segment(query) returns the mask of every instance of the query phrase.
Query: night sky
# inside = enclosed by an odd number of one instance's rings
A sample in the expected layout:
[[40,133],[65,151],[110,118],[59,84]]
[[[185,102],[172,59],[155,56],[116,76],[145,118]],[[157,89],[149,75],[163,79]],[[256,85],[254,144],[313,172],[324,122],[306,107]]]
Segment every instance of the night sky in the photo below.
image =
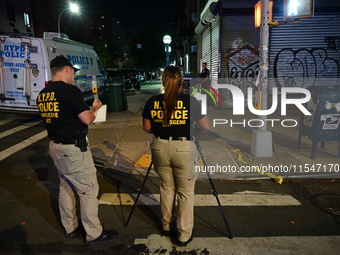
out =
[[85,9],[93,11],[96,10],[112,10],[116,19],[117,19],[126,30],[132,30],[136,28],[148,26],[158,26],[162,31],[167,32],[170,20],[172,14],[173,0],[115,0],[111,1],[105,0],[84,0],[78,3]]

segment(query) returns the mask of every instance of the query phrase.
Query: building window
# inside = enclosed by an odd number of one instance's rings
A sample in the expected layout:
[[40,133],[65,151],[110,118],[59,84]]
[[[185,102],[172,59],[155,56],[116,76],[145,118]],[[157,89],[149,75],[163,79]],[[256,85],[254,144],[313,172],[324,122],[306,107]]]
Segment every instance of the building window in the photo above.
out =
[[30,28],[31,27],[29,14],[25,12],[24,13],[24,23],[27,28]]
[[6,3],[6,8],[7,20],[11,22],[16,22],[15,15],[15,13],[14,6],[10,4]]

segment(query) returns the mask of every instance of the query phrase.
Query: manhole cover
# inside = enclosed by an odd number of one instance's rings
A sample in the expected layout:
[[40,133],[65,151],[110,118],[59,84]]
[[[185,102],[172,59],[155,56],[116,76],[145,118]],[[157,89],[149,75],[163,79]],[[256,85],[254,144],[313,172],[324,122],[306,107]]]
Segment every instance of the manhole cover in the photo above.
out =
[[315,206],[321,210],[334,215],[339,216],[340,216],[340,194],[316,194],[311,197],[311,203]]

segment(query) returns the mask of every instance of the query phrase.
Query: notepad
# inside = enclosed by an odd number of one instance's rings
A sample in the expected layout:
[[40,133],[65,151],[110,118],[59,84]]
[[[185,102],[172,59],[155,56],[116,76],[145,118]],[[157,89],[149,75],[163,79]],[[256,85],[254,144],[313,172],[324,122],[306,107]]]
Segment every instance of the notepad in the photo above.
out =
[[107,109],[107,105],[105,104],[104,106],[103,104],[97,112],[97,114],[95,120],[94,119],[93,123],[105,122],[106,121]]

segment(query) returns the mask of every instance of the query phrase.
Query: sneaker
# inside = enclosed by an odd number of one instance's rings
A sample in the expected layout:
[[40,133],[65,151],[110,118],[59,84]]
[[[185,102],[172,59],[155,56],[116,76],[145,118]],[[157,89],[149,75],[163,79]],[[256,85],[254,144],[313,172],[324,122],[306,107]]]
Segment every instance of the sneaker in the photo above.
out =
[[176,244],[176,245],[181,246],[187,246],[193,239],[192,235],[186,242],[183,242],[178,240]]
[[166,230],[162,229],[161,231],[162,235],[166,236],[170,236],[171,232],[171,230]]
[[78,227],[73,231],[71,232],[66,234],[66,238],[75,238],[80,232],[80,228]]
[[104,243],[109,242],[113,240],[118,236],[118,232],[113,230],[107,230],[109,231],[103,230],[102,234],[96,239],[91,241],[86,241],[86,245],[90,246],[95,245],[100,243]]

